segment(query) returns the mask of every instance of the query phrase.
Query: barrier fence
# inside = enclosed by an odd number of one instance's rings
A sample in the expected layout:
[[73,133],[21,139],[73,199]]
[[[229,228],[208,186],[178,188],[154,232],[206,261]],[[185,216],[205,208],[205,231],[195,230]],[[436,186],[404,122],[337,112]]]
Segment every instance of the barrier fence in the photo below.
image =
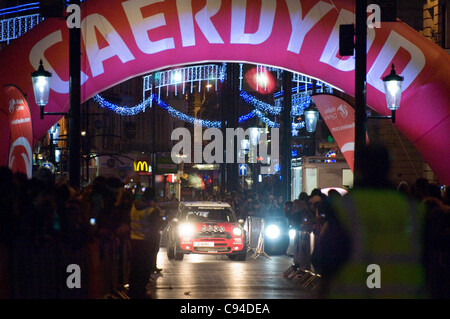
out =
[[294,246],[289,248],[293,251],[293,263],[283,274],[283,276],[292,281],[304,289],[312,291],[318,288],[320,283],[321,275],[315,272],[310,260],[314,249],[314,234],[308,231],[298,230],[293,241]]
[[271,259],[264,250],[264,236],[265,222],[264,218],[254,217],[248,216],[244,224],[244,228],[247,234],[247,253],[254,252],[251,258],[255,259],[261,256]]
[[[107,238],[95,237],[76,247],[57,238],[48,237],[38,241],[23,237],[18,237],[6,245],[1,244],[0,291],[0,298],[13,299],[102,299],[106,298],[121,299],[130,299],[124,292],[124,287],[128,280],[129,266],[129,239],[122,237],[112,236]],[[70,269],[69,265],[76,265],[79,269],[78,273]]]

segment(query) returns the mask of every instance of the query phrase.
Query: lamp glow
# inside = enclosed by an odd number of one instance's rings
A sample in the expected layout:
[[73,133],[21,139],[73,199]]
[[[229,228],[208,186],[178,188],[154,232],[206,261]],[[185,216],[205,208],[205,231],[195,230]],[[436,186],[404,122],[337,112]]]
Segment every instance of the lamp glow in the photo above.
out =
[[399,108],[400,104],[402,89],[402,85],[404,78],[401,76],[397,75],[395,69],[394,65],[392,65],[391,73],[385,77],[383,79],[385,90],[387,106],[391,111],[395,111]]
[[48,103],[51,81],[52,74],[44,69],[42,60],[40,60],[40,64],[38,70],[31,73],[33,87],[35,98],[36,104],[42,108]]
[[319,113],[315,106],[315,104],[311,101],[310,105],[308,107],[304,109],[305,123],[306,128],[308,132],[313,133],[311,132],[315,132],[319,115]]

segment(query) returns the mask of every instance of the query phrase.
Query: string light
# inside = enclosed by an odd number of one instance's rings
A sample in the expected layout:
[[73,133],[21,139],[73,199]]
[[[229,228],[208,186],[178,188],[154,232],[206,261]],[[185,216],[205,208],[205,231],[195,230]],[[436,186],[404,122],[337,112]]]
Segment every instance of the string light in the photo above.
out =
[[243,90],[240,90],[240,95],[246,103],[253,105],[255,108],[266,113],[269,113],[273,115],[279,115],[281,112],[282,107],[279,107],[273,106],[265,102],[259,100],[252,96],[248,93]]
[[[136,115],[141,112],[145,111],[145,108],[152,107],[151,102],[155,99],[156,104],[168,112],[172,116],[189,123],[193,124],[197,121],[201,126],[206,127],[221,128],[221,121],[200,120],[186,114],[175,109],[160,99],[157,95],[153,94],[148,98],[136,106],[130,107],[119,106],[107,101],[98,94],[93,97],[94,101],[98,103],[100,107],[109,109],[117,114],[124,116],[129,116]],[[242,123],[256,116],[264,123],[265,123],[270,127],[279,127],[279,124],[265,117],[263,113],[255,109],[248,113],[239,117],[239,123]]]
[[256,117],[256,113],[255,110],[252,110],[252,111],[246,114],[239,117],[239,123],[245,122],[246,121],[254,117],[255,115]]
[[296,123],[292,122],[292,129],[295,130],[299,130],[305,127],[305,123],[303,120],[302,122]]
[[126,107],[117,105],[107,101],[102,97],[98,94],[96,94],[93,98],[95,102],[97,102],[102,108],[106,108],[120,115],[125,116],[131,116],[136,115],[142,112],[145,112],[146,107],[152,107],[151,102],[152,104],[152,98],[150,97],[145,100],[139,104],[135,106],[131,107]]
[[192,124],[199,124],[204,127],[213,128],[220,128],[221,126],[221,122],[219,121],[215,121],[203,120],[192,117],[181,112],[168,105],[157,96],[158,95],[152,94],[153,98],[158,106],[162,108],[168,112],[171,115],[178,118],[179,119]]
[[256,114],[262,122],[268,125],[269,127],[273,128],[280,127],[280,124],[273,121],[272,121],[266,117],[258,110],[254,110]]

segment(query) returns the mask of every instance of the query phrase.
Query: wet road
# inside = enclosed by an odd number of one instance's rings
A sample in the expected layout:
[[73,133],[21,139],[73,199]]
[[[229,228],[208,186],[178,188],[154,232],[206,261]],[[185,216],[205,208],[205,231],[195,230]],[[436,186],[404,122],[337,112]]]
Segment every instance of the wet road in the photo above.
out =
[[186,255],[182,261],[168,260],[165,248],[161,248],[158,257],[157,267],[164,269],[159,275],[152,275],[150,288],[153,299],[306,299],[311,297],[311,293],[303,290],[292,281],[283,276],[283,272],[291,266],[292,258],[285,255],[277,256],[272,256],[268,259],[262,255],[255,259],[251,258],[252,252],[247,256],[247,261],[232,261],[222,255],[202,255],[196,254]]

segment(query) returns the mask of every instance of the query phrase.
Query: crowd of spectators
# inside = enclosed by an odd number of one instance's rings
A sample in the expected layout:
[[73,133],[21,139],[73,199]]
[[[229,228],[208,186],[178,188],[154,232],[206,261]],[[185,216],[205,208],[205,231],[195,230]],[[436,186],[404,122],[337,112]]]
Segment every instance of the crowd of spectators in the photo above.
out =
[[[78,192],[66,183],[55,183],[52,175],[47,169],[40,169],[30,181],[22,174],[13,174],[8,168],[2,167],[0,171],[0,251],[2,263],[0,269],[0,298],[77,298],[126,297],[124,291],[129,275],[130,233],[130,213],[134,200],[140,195],[126,188],[118,178],[97,177],[92,183]],[[249,216],[261,217],[284,216],[288,218],[290,225],[311,231],[318,237],[325,221],[335,218],[326,203],[342,195],[332,191],[326,195],[317,188],[309,194],[302,192],[294,201],[287,201],[273,192],[273,187],[200,196],[194,199],[229,202],[239,218],[244,219]],[[423,177],[412,183],[401,182],[396,189],[412,199],[422,202],[426,209],[424,234],[426,250],[423,258],[429,274],[428,281],[438,297],[446,293],[442,289],[442,282],[449,283],[450,253],[450,189],[442,190],[438,185],[430,183]],[[66,281],[69,274],[66,267],[71,264],[79,265],[88,276],[82,276],[81,289],[68,289]],[[160,202],[175,199],[159,198]]]
[[[124,188],[119,179],[111,178],[97,177],[94,182],[78,192],[66,183],[55,183],[53,176],[48,169],[40,169],[32,179],[28,180],[25,175],[18,173],[13,174],[8,168],[2,167],[0,171],[0,204],[2,208],[0,216],[0,249],[2,264],[0,271],[0,298],[97,298],[120,294],[127,280],[130,230],[130,212],[134,197],[132,192]],[[66,283],[71,274],[68,270],[68,265],[78,265],[81,277],[78,289],[70,289]]]

